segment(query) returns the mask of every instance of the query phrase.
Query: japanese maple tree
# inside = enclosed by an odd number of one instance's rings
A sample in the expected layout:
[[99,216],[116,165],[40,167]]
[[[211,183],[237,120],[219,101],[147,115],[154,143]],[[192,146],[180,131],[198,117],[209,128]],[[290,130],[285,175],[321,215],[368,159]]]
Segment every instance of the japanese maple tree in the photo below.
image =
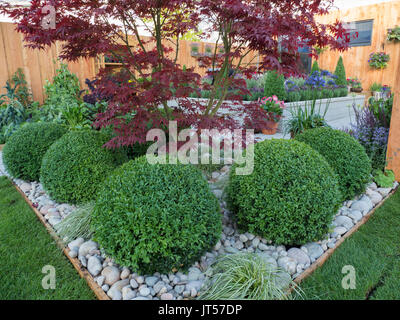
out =
[[[226,112],[218,113],[221,107],[235,110],[236,116],[241,115],[246,119],[252,118],[252,126],[260,126],[266,119],[258,103],[242,105],[238,103],[224,104],[225,99],[240,101],[239,93],[248,92],[242,75],[250,75],[256,71],[273,69],[286,74],[297,74],[298,47],[329,47],[333,49],[345,50],[349,41],[348,34],[339,21],[331,25],[323,25],[316,22],[314,15],[326,14],[333,4],[333,0],[157,0],[112,0],[32,0],[30,7],[13,7],[7,4],[0,5],[0,12],[8,14],[17,24],[17,30],[23,34],[29,47],[42,49],[61,40],[64,46],[59,58],[73,61],[82,57],[95,57],[101,54],[111,55],[122,64],[121,72],[112,73],[101,70],[96,84],[102,95],[110,97],[107,110],[98,115],[95,125],[99,127],[112,126],[117,136],[107,144],[111,147],[145,142],[146,132],[151,128],[167,128],[168,120],[176,120],[179,127],[212,128],[237,128],[242,125]],[[189,32],[196,32],[199,21],[205,21],[208,28],[201,33],[202,38],[214,33],[218,38],[212,55],[199,58],[203,68],[211,68],[214,80],[210,87],[211,97],[206,104],[187,98],[191,92],[200,85],[200,75],[190,68],[186,69],[177,63],[180,38]],[[55,28],[48,28],[44,22],[49,18],[49,11],[43,9],[47,4],[55,8]],[[262,58],[257,67],[250,62],[242,62],[252,51],[258,51]],[[171,107],[170,100],[176,100],[176,107]],[[151,37],[144,37],[141,31],[146,31]]]

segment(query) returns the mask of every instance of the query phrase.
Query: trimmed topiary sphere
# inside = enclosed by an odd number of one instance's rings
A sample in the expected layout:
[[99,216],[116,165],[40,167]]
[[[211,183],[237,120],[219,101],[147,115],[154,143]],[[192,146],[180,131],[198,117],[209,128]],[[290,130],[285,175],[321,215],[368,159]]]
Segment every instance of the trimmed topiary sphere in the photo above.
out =
[[207,251],[211,249],[221,237],[222,225],[219,204],[199,170],[191,165],[172,165],[162,164],[150,165],[144,155],[123,165],[107,178],[101,191],[98,196],[92,217],[92,226],[94,233],[94,238],[117,263],[129,267],[135,272],[142,274],[151,274],[155,272],[168,273],[174,268],[179,269],[187,269]]
[[60,125],[52,123],[28,123],[17,130],[9,139],[3,149],[3,158],[4,164],[9,174],[13,177],[28,181],[39,181],[42,159],[49,147],[66,133],[67,129]]
[[234,212],[239,228],[273,241],[274,244],[298,245],[321,239],[329,231],[329,227],[340,205],[341,196],[336,175],[325,159],[321,155],[306,144],[293,140],[277,140],[273,139],[256,144],[254,150],[254,172],[249,175],[236,175],[235,170],[238,166],[233,166],[227,191],[229,208]]
[[366,188],[366,184],[370,181],[370,175],[372,170],[371,166],[371,162],[363,147],[352,137],[348,134],[339,130],[327,128],[318,128],[316,129],[308,130],[301,134],[296,136],[296,140],[304,142],[323,155],[328,162],[339,177],[339,185],[342,195],[342,201],[352,199],[357,195],[364,192]]
[[128,160],[126,154],[120,151],[115,152],[103,147],[106,142],[110,140],[110,136],[102,132],[91,130],[84,130],[82,131],[74,131],[65,135],[51,146],[43,158],[40,180],[44,188],[54,200],[61,202],[76,203],[83,203],[94,199],[99,186],[105,179],[115,168]]

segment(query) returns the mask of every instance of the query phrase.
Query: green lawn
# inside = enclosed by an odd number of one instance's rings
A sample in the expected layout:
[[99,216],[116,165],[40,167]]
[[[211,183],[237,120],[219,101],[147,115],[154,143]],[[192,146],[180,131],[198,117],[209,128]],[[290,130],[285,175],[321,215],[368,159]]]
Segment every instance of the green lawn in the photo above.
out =
[[[370,220],[340,246],[326,262],[322,267],[318,269],[300,285],[304,293],[306,299],[340,299],[351,300],[396,299],[400,299],[400,190],[386,201],[384,205],[378,208]],[[355,268],[356,276],[356,289],[343,289],[341,283],[346,274],[342,274],[342,268],[346,265],[351,265]]]
[[[60,300],[95,299],[94,294],[87,285],[85,280],[80,277],[74,268],[63,254],[29,206],[7,178],[0,176],[0,300],[20,299],[27,300]],[[47,265],[54,266],[56,274],[56,288],[45,290],[42,286],[42,279],[47,275],[42,273],[42,268]]]

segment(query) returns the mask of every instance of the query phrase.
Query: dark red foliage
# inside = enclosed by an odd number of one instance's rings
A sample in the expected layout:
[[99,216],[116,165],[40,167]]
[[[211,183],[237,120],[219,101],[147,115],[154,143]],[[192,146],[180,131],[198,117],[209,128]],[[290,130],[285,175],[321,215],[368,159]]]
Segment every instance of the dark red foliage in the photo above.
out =
[[[96,95],[110,97],[107,111],[98,115],[95,125],[99,127],[113,126],[116,136],[107,146],[114,147],[145,141],[146,133],[150,128],[167,128],[169,120],[176,120],[179,127],[210,128],[221,129],[242,127],[250,122],[253,127],[262,127],[267,117],[257,103],[242,105],[239,94],[248,93],[244,79],[238,75],[248,77],[256,71],[273,69],[286,74],[297,74],[298,47],[329,47],[333,49],[345,50],[349,41],[348,33],[339,22],[329,25],[321,25],[315,21],[314,15],[326,14],[333,4],[332,0],[139,0],[132,1],[80,0],[32,0],[30,8],[12,7],[6,4],[0,6],[0,13],[6,13],[15,20],[19,32],[23,33],[29,47],[41,49],[58,41],[63,41],[64,45],[60,57],[72,61],[82,57],[94,57],[100,54],[110,54],[123,64],[121,73],[109,74],[101,70],[96,83]],[[202,66],[214,70],[215,80],[211,88],[215,96],[206,104],[187,98],[192,91],[199,87],[200,75],[177,64],[177,39],[190,30],[196,30],[200,21],[204,21],[208,27],[204,33],[205,37],[214,32],[219,34],[214,55],[198,58]],[[45,4],[55,6],[56,29],[42,28],[42,22],[48,13],[41,10]],[[250,50],[259,51],[262,57],[258,65],[241,63]],[[150,40],[139,35],[143,27],[151,36]],[[176,108],[169,105],[172,100],[176,101]],[[233,115],[226,115],[229,109],[234,110]],[[223,54],[219,52],[218,47],[224,48]],[[127,35],[135,39],[134,45]],[[228,99],[236,102],[222,103]],[[239,115],[245,122],[238,121]]]

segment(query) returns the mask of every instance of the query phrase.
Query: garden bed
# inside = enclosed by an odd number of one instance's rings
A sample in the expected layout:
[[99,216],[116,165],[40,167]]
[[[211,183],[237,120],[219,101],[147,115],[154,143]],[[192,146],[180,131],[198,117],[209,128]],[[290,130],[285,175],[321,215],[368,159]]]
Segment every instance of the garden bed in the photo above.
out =
[[[345,201],[332,222],[332,230],[324,240],[308,243],[300,247],[294,247],[282,245],[277,246],[266,239],[247,233],[241,234],[238,230],[226,205],[224,192],[222,186],[229,175],[230,167],[226,166],[219,171],[213,172],[209,180],[210,187],[221,203],[221,217],[223,221],[223,232],[221,238],[212,251],[208,252],[190,268],[187,274],[180,272],[165,274],[139,275],[125,267],[117,265],[108,257],[104,253],[97,243],[88,239],[76,239],[68,244],[70,258],[78,258],[82,267],[87,269],[95,281],[111,299],[120,300],[144,300],[159,299],[163,300],[196,298],[212,272],[211,265],[220,255],[244,252],[253,252],[258,254],[271,264],[283,268],[287,273],[287,277],[281,277],[280,287],[285,288],[291,280],[299,277],[308,272],[322,255],[328,250],[336,247],[343,236],[357,226],[357,223],[370,213],[375,207],[381,203],[399,183],[395,182],[392,188],[383,189],[378,187],[373,183],[368,186],[366,193],[350,201]],[[33,204],[50,225],[56,225],[76,208],[66,204],[58,204],[50,199],[45,193],[40,183],[28,183],[14,178],[15,183]],[[0,172],[6,174],[2,163],[0,163]]]

